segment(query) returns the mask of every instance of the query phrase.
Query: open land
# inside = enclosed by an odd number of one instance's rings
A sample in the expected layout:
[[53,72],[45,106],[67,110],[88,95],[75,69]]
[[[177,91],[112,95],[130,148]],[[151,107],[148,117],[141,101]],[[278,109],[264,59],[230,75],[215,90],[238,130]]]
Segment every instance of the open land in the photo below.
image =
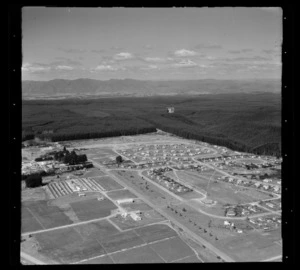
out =
[[[84,141],[74,141],[61,143],[82,154],[86,154],[95,167],[86,170],[80,175],[70,172],[61,174],[59,178],[49,176],[45,177],[43,187],[22,189],[22,235],[21,250],[24,260],[38,261],[48,264],[89,264],[186,262],[261,261],[280,257],[282,253],[281,233],[281,186],[278,179],[259,177],[281,162],[275,158],[233,151],[226,148],[197,141],[187,140],[159,131],[159,133]],[[115,159],[117,155],[121,155],[124,161],[120,164],[116,164]],[[25,155],[31,160],[30,148],[26,148]],[[247,171],[247,177],[240,172]]]

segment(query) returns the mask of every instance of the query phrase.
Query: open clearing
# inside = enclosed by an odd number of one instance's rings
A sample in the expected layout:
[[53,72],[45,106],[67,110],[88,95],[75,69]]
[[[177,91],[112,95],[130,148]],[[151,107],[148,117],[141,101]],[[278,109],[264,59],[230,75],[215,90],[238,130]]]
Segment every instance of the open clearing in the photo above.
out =
[[282,253],[282,247],[274,242],[270,239],[263,237],[258,233],[254,232],[248,235],[238,236],[227,239],[221,240],[218,246],[223,249],[238,261],[242,262],[243,261],[257,261],[283,254]]
[[156,253],[153,249],[148,246],[142,246],[144,247],[139,247],[125,251],[116,253],[111,255],[111,256],[115,262],[116,263],[164,263],[165,261],[161,258]]
[[[24,218],[26,218],[26,211],[31,213],[32,215],[42,227],[46,228],[45,229],[57,227],[70,224],[74,223],[64,214],[64,213],[61,209],[56,206],[48,205],[46,201],[25,201],[27,202],[22,202],[22,210],[25,214]],[[35,222],[31,222],[25,221],[27,222],[26,229],[29,231],[34,231],[36,227],[36,226]],[[33,227],[32,229],[30,226],[31,224]],[[32,219],[31,216],[30,219]]]
[[111,177],[107,176],[103,176],[101,177],[92,177],[93,181],[94,180],[101,185],[101,186],[105,191],[109,191],[121,189],[125,188],[118,183],[114,181]]
[[106,198],[101,201],[98,201],[95,197],[95,199],[86,200],[72,203],[70,205],[77,216],[81,221],[85,221],[93,219],[95,219],[108,216],[111,214],[111,210],[116,209],[116,207],[110,200],[106,199]]
[[268,196],[260,192],[252,191],[246,188],[236,186],[223,182],[211,180],[211,181],[201,176],[200,174],[196,176],[194,173],[179,171],[181,172],[177,172],[180,179],[183,179],[183,182],[187,182],[191,185],[194,185],[207,192],[208,198],[209,199],[217,201],[223,204],[242,204],[264,199],[268,199]]
[[113,252],[120,250],[130,248],[139,245],[144,244],[144,241],[133,231],[130,231],[126,232],[122,232],[111,236],[105,237],[107,238],[102,239],[101,243],[102,245],[108,253]]
[[119,190],[108,192],[107,193],[107,194],[111,199],[116,200],[131,198],[137,198],[137,196],[129,191],[129,190],[125,189],[127,190]]
[[70,263],[79,261],[87,258],[91,258],[105,253],[105,251],[96,239],[83,238],[74,228],[67,228],[65,229],[59,229],[54,231],[50,231],[34,235],[38,242],[40,247],[39,252],[56,261],[63,263]]
[[106,220],[101,220],[101,221],[89,223],[87,224],[79,225],[73,228],[78,232],[79,232],[82,237],[92,239],[100,240],[109,236],[112,235],[119,233],[119,230]]
[[141,228],[135,229],[135,231],[146,243],[150,243],[159,240],[175,236],[177,236],[177,233],[167,225],[163,224],[156,224],[154,225],[146,226]]
[[94,168],[91,169],[89,169],[82,177],[86,178],[91,177],[100,177],[105,175],[106,174],[98,169]]
[[175,237],[170,239],[148,245],[167,262],[171,262],[180,258],[183,258],[188,256],[195,255],[195,254],[191,248],[186,244],[178,237]]

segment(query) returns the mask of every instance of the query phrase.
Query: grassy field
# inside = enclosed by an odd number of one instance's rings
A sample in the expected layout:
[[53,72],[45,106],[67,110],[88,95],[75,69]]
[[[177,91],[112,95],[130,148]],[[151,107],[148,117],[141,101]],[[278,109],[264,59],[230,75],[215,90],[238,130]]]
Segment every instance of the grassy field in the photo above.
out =
[[164,263],[165,261],[158,255],[156,253],[153,249],[148,246],[142,246],[144,247],[140,247],[121,252],[116,253],[111,255],[111,256],[115,262],[116,263]]
[[104,177],[95,177],[91,178],[93,179],[98,183],[105,189],[103,190],[109,191],[121,189],[125,188],[122,186],[111,178],[112,177],[106,176],[102,176]]
[[167,262],[171,262],[180,258],[183,258],[188,256],[195,255],[194,251],[178,237],[174,237],[174,238],[169,239],[159,242],[151,244],[148,246],[150,247],[163,258],[163,260]]
[[84,262],[77,263],[80,264],[86,264],[84,265],[93,264],[114,264],[114,263],[111,258],[107,255],[106,255],[92,259],[83,261]]
[[35,217],[29,212],[27,208],[23,208],[22,210],[21,227],[21,231],[22,233],[31,232],[44,229],[43,227]]
[[102,239],[118,233],[121,232],[113,226],[109,221],[105,220],[100,220],[102,221],[94,222],[77,226],[73,228],[84,238],[101,240]]
[[161,224],[156,224],[148,226],[147,226],[136,229],[135,230],[136,233],[142,238],[144,242],[149,243],[159,240],[175,236],[177,236],[177,233],[167,225]]
[[282,247],[266,237],[261,237],[263,236],[259,233],[254,232],[247,235],[232,237],[232,238],[220,240],[219,244],[219,248],[220,248],[227,252],[229,256],[230,256],[238,261],[257,261],[282,254]]
[[99,201],[95,198],[93,199],[87,200],[70,203],[70,205],[76,214],[79,219],[79,220],[84,221],[105,217],[110,215],[111,214],[111,210],[116,209],[116,207],[110,200],[106,199]]
[[[46,201],[26,201],[22,202],[22,214],[24,211],[25,215],[24,218],[28,217],[28,213],[29,211],[32,215],[41,226],[46,229],[51,228],[57,227],[70,224],[74,223],[64,214],[64,213],[60,208],[56,206],[48,205]],[[35,222],[31,222],[25,221],[27,222],[26,229],[30,231],[31,231],[30,223],[34,227],[32,228],[36,228],[37,226]]]
[[208,179],[203,177],[201,173],[197,174],[197,177],[194,173],[179,171],[177,173],[180,179],[182,179],[191,185],[195,185],[202,190],[206,191],[209,199],[214,200],[222,204],[241,204],[269,198],[266,194],[252,190],[228,184],[224,182],[211,180],[210,184]]
[[94,168],[91,169],[88,169],[90,170],[86,172],[82,177],[86,178],[89,177],[100,177],[105,175],[106,174],[98,169]]
[[110,236],[107,237],[101,240],[101,244],[105,249],[107,253],[114,252],[120,250],[130,248],[139,245],[143,244],[144,242],[136,233],[132,231],[127,231],[129,232],[123,232]]
[[53,260],[57,261],[61,263],[67,263],[76,262],[87,258],[91,258],[105,253],[105,251],[98,241],[94,239],[84,238],[73,228],[68,228],[64,229],[59,229],[54,231],[50,231],[34,235],[37,240],[39,244],[40,248],[39,252]]
[[119,190],[107,192],[107,194],[110,198],[114,200],[130,198],[137,198],[137,196],[129,191],[129,190],[125,189],[127,190]]

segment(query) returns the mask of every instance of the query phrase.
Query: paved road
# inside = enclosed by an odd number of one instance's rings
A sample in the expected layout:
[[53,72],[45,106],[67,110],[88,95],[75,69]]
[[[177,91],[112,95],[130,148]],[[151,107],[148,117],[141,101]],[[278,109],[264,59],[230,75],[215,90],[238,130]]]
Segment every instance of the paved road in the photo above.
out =
[[129,186],[114,175],[107,171],[105,167],[104,167],[100,164],[94,161],[92,161],[95,166],[104,171],[110,176],[114,179],[120,184],[126,186],[128,190],[129,190],[133,193],[139,197],[142,197],[151,207],[164,216],[168,219],[172,221],[174,224],[183,229],[187,232],[195,239],[199,242],[206,246],[209,249],[219,256],[225,261],[229,262],[233,262],[235,261],[226,254],[218,249],[210,243],[205,240],[198,235],[193,232],[188,228],[173,218],[173,217],[166,213],[161,209],[156,206],[150,201],[142,196],[142,194],[141,194],[134,189]]

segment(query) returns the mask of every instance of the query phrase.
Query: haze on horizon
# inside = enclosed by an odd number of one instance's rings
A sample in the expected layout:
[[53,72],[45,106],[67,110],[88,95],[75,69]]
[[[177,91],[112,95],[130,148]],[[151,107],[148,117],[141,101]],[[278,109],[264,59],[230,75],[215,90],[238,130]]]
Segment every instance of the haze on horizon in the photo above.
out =
[[282,10],[278,8],[63,8],[27,7],[22,9],[22,52],[23,56],[22,67],[22,80],[34,80],[71,79],[86,78],[102,80],[130,78],[140,80],[186,80],[209,79],[281,79]]

